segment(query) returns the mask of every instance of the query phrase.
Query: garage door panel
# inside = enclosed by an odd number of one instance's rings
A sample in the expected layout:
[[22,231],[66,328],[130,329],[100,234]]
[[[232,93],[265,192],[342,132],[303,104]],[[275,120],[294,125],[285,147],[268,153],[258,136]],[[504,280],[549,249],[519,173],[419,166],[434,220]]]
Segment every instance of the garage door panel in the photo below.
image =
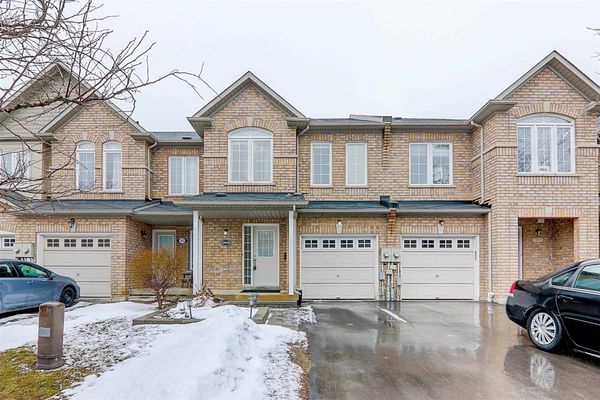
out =
[[403,299],[473,299],[473,286],[470,284],[403,284],[401,287],[401,294]]
[[311,283],[340,283],[367,282],[372,282],[374,278],[374,273],[373,268],[342,268],[320,267],[312,267],[303,269],[303,282],[308,284]]
[[473,283],[473,269],[471,268],[450,269],[444,268],[439,269],[433,268],[404,267],[402,271],[402,279],[403,283],[437,283],[441,282],[446,283]]
[[474,260],[474,256],[473,252],[456,251],[454,252],[437,250],[433,251],[421,250],[423,251],[405,251],[403,257],[403,266],[409,267],[416,266],[423,268],[448,268],[448,269],[464,267],[466,265],[472,265]]
[[67,276],[72,278],[79,282],[101,281],[110,282],[111,276],[111,271],[110,267],[102,266],[83,266],[79,267],[67,266],[60,266],[54,265],[51,267],[47,267],[57,274]]
[[355,283],[351,284],[344,284],[340,283],[330,284],[325,283],[321,284],[315,283],[310,284],[303,284],[303,297],[309,298],[330,299],[373,299],[374,293],[374,284],[359,284]]
[[47,264],[57,264],[65,266],[97,265],[106,266],[111,264],[111,255],[110,251],[86,251],[82,249],[79,251],[66,251],[62,252],[54,251],[46,251],[44,258],[44,262]]
[[333,266],[347,268],[364,268],[367,264],[372,270],[374,259],[373,252],[350,250],[352,251],[306,251],[303,255],[303,264],[309,267],[315,268],[320,266],[329,267]]

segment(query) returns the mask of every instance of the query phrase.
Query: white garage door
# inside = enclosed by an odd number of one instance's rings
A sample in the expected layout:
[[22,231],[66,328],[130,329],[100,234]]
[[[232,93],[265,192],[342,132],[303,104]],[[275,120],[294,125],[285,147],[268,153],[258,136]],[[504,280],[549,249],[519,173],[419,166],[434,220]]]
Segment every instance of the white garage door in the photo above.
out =
[[353,237],[337,235],[329,236],[303,236],[301,240],[301,286],[304,297],[312,299],[371,299],[375,298],[376,280],[376,236],[357,236]]
[[478,297],[478,285],[475,278],[477,249],[475,237],[402,237],[401,275],[402,279],[401,293],[402,299],[473,299]]
[[81,297],[110,297],[111,293],[111,239],[107,237],[77,236],[78,235],[55,237],[49,235],[43,237],[43,254],[40,262],[46,267],[58,274],[70,277],[76,280],[81,289]]

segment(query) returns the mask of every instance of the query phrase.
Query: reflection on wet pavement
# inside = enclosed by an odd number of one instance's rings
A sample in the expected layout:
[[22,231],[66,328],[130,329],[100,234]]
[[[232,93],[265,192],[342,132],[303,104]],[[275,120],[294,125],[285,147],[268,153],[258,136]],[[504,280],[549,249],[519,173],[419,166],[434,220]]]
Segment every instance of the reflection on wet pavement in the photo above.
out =
[[519,328],[506,319],[503,306],[471,302],[432,302],[375,303],[361,302],[325,302],[312,304],[319,324],[303,326],[309,335],[313,367],[311,371],[311,398],[316,399],[517,399],[600,399],[600,361],[587,357],[565,354],[549,354],[534,348]]

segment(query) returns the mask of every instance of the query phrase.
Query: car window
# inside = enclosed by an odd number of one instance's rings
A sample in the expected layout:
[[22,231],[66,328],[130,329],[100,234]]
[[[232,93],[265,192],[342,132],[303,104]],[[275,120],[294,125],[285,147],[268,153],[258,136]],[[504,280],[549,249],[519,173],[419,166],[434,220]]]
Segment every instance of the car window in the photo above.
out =
[[0,263],[0,278],[11,278],[16,277],[15,273],[11,267],[10,263],[2,262],[4,263]]
[[31,264],[22,263],[18,263],[17,266],[21,272],[23,276],[23,277],[30,278],[47,278],[49,274],[45,271]]
[[576,270],[572,270],[563,273],[559,275],[552,279],[551,284],[557,286],[564,286],[565,284],[575,271]]
[[583,268],[573,286],[575,288],[596,291],[600,292],[600,265],[591,265]]

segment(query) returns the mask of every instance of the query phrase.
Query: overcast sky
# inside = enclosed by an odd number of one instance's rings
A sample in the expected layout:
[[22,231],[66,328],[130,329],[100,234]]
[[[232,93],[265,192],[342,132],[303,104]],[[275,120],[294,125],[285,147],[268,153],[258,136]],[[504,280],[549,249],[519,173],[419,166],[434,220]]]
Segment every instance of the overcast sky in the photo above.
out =
[[[163,0],[97,0],[105,3],[104,12],[120,16],[109,23],[115,29],[114,42],[121,42],[148,29],[150,40],[158,42],[151,54],[150,65],[155,74],[175,68],[197,72],[204,62],[204,79],[220,92],[247,71],[251,71],[308,117],[346,117],[351,113],[357,113],[413,117],[468,118],[489,99],[493,98],[555,48],[595,81],[600,82],[600,60],[594,56],[600,51],[600,38],[587,28],[600,26],[600,2],[521,2],[375,2],[283,2]],[[170,80],[146,89],[136,96],[138,103],[134,116],[147,130],[192,130],[186,119],[215,96],[209,89],[202,88],[203,99],[178,81]]]

